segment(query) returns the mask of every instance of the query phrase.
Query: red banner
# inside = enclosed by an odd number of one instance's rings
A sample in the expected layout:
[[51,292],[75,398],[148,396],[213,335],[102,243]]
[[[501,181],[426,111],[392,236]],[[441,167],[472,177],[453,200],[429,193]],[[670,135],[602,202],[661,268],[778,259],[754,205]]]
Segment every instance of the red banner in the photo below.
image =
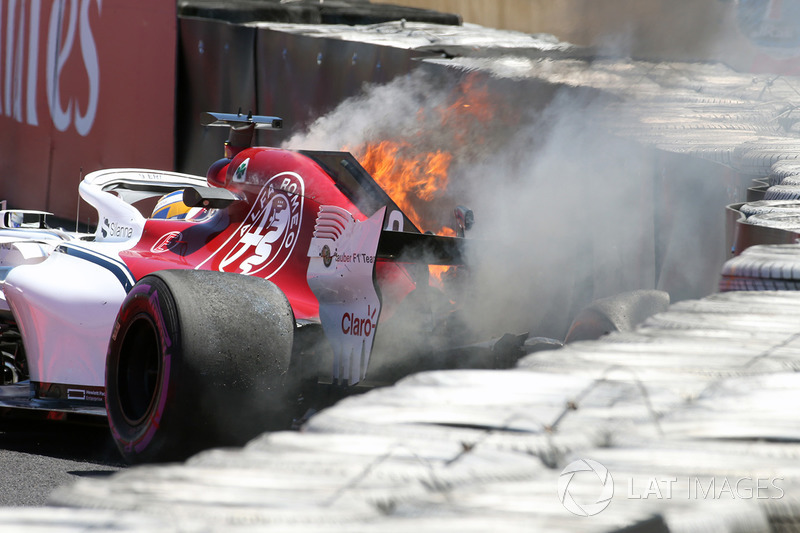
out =
[[[77,187],[81,175],[101,168],[133,166],[172,169],[174,162],[174,136],[176,56],[176,3],[159,0],[139,0],[135,2],[92,0],[0,0],[0,199],[8,200],[9,207],[49,210],[62,217],[75,218],[77,209]],[[93,214],[83,203],[80,218],[84,222]]]

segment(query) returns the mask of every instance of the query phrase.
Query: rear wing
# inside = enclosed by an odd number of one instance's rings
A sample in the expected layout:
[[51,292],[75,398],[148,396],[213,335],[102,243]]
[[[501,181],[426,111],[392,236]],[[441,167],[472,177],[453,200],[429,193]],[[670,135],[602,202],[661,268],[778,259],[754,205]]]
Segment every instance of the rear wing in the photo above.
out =
[[383,230],[381,234],[378,243],[376,254],[378,258],[411,263],[421,263],[431,265],[455,266],[464,264],[463,247],[465,242],[463,238],[440,236],[436,235]]
[[252,112],[245,115],[240,110],[237,114],[213,112],[202,113],[200,119],[202,125],[208,127],[226,127],[230,128],[228,139],[225,143],[225,157],[231,158],[241,150],[252,146],[255,130],[280,130],[283,126],[283,120],[279,117],[271,116],[253,115]]
[[353,385],[365,379],[382,305],[374,271],[378,259],[441,265],[463,265],[462,245],[465,239],[422,234],[391,231],[392,222],[385,206],[365,221],[357,221],[344,209],[333,206],[321,206],[308,254],[310,259],[307,277],[309,286],[319,302],[320,318],[326,336],[331,344],[334,355],[332,380],[335,384]]
[[283,121],[280,117],[270,116],[254,115],[251,113],[244,115],[240,110],[238,114],[211,112],[205,112],[201,114],[201,125],[206,126],[229,127],[234,128],[252,125],[253,129],[269,129],[278,130],[282,129]]

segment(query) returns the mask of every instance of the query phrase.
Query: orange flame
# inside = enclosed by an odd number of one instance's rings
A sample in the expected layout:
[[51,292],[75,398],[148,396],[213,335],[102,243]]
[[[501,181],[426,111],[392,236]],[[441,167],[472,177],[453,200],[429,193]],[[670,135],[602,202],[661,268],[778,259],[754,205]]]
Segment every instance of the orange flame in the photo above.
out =
[[[484,143],[482,127],[475,128],[475,123],[484,124],[493,119],[495,112],[495,107],[490,99],[488,88],[477,84],[478,76],[471,75],[466,77],[454,93],[452,104],[433,110],[420,109],[418,115],[420,122],[435,116],[440,119],[433,124],[423,124],[422,133],[412,141],[405,139],[380,141],[366,144],[352,151],[360,161],[363,166],[413,223],[422,231],[434,231],[439,235],[456,236],[456,231],[425,214],[425,207],[432,202],[445,199],[449,182],[448,175],[455,153],[460,157],[468,157],[472,146]],[[441,285],[441,276],[449,267],[431,266],[432,277]],[[419,146],[433,146],[432,150],[420,150]],[[453,200],[451,208],[458,204]]]
[[479,77],[474,74],[466,77],[453,93],[449,105],[433,109],[420,108],[417,117],[421,124],[420,132],[413,139],[406,137],[395,140],[385,140],[368,143],[352,151],[368,171],[415,225],[424,231],[435,231],[439,234],[455,235],[453,230],[423,213],[426,204],[445,197],[449,181],[448,174],[453,158],[469,158],[471,150],[476,144],[484,144],[485,124],[492,120],[496,113],[496,107],[491,100],[487,86],[478,83]]
[[363,148],[362,165],[416,226],[422,228],[425,224],[417,208],[420,202],[429,202],[434,199],[437,193],[446,190],[448,182],[448,171],[452,157],[450,153],[441,151],[422,153],[410,153],[410,143],[402,141],[382,141],[376,144],[368,144]]

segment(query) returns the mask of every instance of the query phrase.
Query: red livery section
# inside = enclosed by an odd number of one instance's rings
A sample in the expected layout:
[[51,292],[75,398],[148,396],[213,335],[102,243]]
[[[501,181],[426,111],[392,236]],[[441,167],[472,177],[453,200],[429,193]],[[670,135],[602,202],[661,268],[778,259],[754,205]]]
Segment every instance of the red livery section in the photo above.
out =
[[[280,149],[258,147],[243,150],[225,164],[213,166],[208,180],[210,185],[222,186],[240,199],[223,210],[202,212],[186,219],[148,219],[139,244],[120,254],[137,280],[151,272],[164,269],[200,269],[234,273],[268,279],[280,286],[289,300],[297,319],[319,318],[319,305],[306,280],[309,261],[307,254],[320,205],[343,207],[358,221],[368,218],[348,196],[348,189],[308,154]],[[403,265],[379,262],[377,270],[379,280],[391,279],[394,284],[406,288],[394,292],[395,297],[414,289],[408,275],[402,275]],[[347,330],[361,330],[368,319],[352,317]],[[376,260],[372,257],[341,257],[339,262]]]

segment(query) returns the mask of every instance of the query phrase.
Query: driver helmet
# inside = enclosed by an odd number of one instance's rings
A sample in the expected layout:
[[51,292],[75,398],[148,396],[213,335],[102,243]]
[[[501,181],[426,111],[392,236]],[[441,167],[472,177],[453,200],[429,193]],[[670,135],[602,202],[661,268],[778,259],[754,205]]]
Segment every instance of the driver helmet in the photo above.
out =
[[154,208],[151,218],[162,219],[186,219],[191,209],[183,201],[183,190],[177,190],[161,197]]

